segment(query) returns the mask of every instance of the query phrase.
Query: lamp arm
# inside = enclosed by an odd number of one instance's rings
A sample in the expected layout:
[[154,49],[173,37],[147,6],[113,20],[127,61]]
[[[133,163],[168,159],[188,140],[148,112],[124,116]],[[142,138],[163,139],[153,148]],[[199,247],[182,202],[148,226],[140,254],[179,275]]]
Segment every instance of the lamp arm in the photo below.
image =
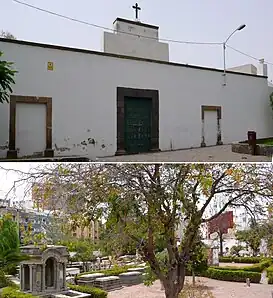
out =
[[225,46],[228,41],[237,30],[238,32],[238,29],[235,29],[228,37],[225,41],[225,43],[224,41]]

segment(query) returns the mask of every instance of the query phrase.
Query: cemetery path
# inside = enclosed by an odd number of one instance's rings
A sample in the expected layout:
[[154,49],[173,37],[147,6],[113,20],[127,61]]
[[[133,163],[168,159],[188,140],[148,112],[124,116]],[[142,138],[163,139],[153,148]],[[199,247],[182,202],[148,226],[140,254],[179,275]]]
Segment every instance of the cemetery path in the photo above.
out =
[[132,155],[119,156],[104,158],[98,158],[98,161],[121,162],[230,162],[271,162],[273,158],[265,156],[254,156],[236,153],[231,151],[231,145],[223,145],[221,146],[217,146],[201,148],[172,151],[155,153]]
[[[273,285],[256,284],[252,284],[248,288],[245,283],[241,283],[229,282],[214,280],[205,278],[198,278],[197,281],[201,281],[204,285],[210,288],[216,298],[240,298],[245,297],[250,298],[265,297],[271,297],[271,293],[273,289]],[[108,298],[165,298],[164,292],[160,288],[160,283],[157,281],[153,286],[147,287],[143,285],[139,285],[125,288],[115,291],[109,293]],[[187,278],[188,281],[191,281],[191,278]]]

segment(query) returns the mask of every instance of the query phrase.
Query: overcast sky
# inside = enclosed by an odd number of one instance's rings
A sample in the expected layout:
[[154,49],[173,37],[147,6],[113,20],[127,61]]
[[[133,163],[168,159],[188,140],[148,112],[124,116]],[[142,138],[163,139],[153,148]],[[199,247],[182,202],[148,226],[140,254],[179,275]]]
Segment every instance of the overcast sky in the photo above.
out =
[[[248,26],[242,31],[236,33],[230,41],[230,45],[257,58],[263,58],[273,63],[273,38],[271,37],[273,0],[171,0],[167,1],[145,0],[139,0],[138,2],[142,9],[140,15],[141,21],[160,26],[160,36],[167,39],[199,41],[204,42],[222,42],[235,28],[244,23]],[[102,36],[103,30],[63,19],[43,13],[16,3],[11,0],[1,0],[1,8],[0,29],[8,30],[19,39],[96,50],[102,50]],[[99,25],[112,28],[112,24],[116,17],[121,17],[134,20],[134,12],[131,7],[136,1],[120,0],[76,0],[20,0],[30,4],[68,16]],[[171,43],[170,48],[170,57],[171,61],[221,68],[223,67],[223,56],[221,46],[185,45]],[[227,58],[227,66],[230,67],[242,64],[257,63],[256,61],[228,49]],[[273,79],[273,66],[269,66],[270,79]]]
[[[1,163],[0,167],[0,199],[5,199],[7,193],[13,188],[14,182],[19,180],[23,177],[16,171],[29,172],[31,168],[32,168],[38,165],[36,163],[20,162],[4,162],[6,163]],[[30,199],[30,197],[25,195],[24,191],[27,184],[20,182],[16,188],[15,192],[12,191],[8,197],[10,199],[25,201],[25,202]],[[2,168],[8,169],[11,171],[6,171]]]

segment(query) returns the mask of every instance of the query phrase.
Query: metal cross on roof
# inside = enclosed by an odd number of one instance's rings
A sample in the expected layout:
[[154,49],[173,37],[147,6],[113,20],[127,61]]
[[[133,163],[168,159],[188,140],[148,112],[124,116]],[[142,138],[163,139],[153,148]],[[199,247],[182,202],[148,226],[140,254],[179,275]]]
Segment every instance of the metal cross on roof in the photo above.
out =
[[136,15],[136,20],[138,20],[138,14],[141,9],[138,4],[137,2],[134,6],[131,7],[134,9],[135,9]]

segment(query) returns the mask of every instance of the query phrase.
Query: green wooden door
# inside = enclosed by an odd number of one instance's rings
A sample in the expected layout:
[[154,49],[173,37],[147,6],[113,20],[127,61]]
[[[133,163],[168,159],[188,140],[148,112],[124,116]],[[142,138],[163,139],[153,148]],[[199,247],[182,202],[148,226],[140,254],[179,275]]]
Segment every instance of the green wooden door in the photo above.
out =
[[125,132],[125,151],[129,153],[137,153],[146,152],[150,151],[151,147],[151,135],[152,113],[152,100],[148,98],[143,98],[125,97],[124,105],[125,125],[124,134]]

